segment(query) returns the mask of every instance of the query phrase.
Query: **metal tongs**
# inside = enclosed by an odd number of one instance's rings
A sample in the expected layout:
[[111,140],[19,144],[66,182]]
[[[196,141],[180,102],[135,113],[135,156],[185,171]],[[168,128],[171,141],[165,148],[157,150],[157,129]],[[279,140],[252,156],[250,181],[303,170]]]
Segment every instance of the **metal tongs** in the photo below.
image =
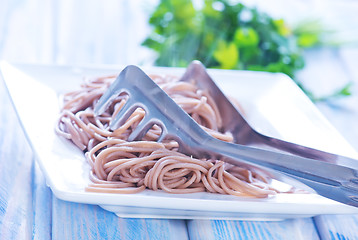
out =
[[[162,133],[158,140],[173,139],[179,143],[179,151],[195,156],[212,156],[219,157],[224,161],[236,165],[245,162],[277,171],[295,179],[305,184],[323,196],[358,208],[358,160],[313,149],[265,136],[253,130],[238,111],[232,105],[211,79],[200,62],[193,62],[188,68],[182,79],[184,81],[197,80],[199,87],[211,91],[220,108],[224,121],[225,131],[231,131],[237,144],[221,141],[209,135],[183,110],[150,78],[138,67],[131,65],[126,67],[99,100],[95,108],[95,114],[99,115],[103,113],[116,97],[122,93],[127,93],[129,97],[126,103],[110,124],[110,129],[114,130],[124,123],[138,107],[145,110],[145,116],[129,137],[129,141],[140,140],[153,125],[159,125],[162,129]],[[252,143],[262,144],[278,150],[267,150],[253,146]]]

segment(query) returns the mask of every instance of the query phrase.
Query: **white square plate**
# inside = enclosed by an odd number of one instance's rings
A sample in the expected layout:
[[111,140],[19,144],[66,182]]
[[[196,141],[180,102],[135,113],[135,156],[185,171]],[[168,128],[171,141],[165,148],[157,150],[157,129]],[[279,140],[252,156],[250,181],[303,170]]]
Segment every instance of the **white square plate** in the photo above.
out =
[[[79,88],[84,76],[99,76],[119,73],[123,66],[100,66],[80,67],[31,65],[11,64],[4,62],[0,65],[2,75],[26,134],[37,156],[37,160],[46,178],[48,184],[56,197],[64,200],[82,203],[96,204],[123,217],[204,219],[259,219],[272,220],[285,218],[304,217],[322,214],[337,214],[358,213],[358,209],[341,204],[314,194],[282,194],[266,199],[245,199],[232,196],[207,193],[183,194],[177,195],[148,190],[137,194],[113,194],[85,192],[84,188],[89,183],[88,174],[90,169],[81,151],[68,141],[56,135],[54,129],[60,112],[60,94]],[[264,134],[311,147],[353,157],[357,156],[355,151],[327,121],[287,75],[258,72],[218,70],[209,70],[209,74],[214,78],[225,93],[237,99],[241,104],[249,122],[258,131]],[[180,76],[185,70],[178,68],[164,68],[152,67],[142,69],[148,73],[168,73]]]

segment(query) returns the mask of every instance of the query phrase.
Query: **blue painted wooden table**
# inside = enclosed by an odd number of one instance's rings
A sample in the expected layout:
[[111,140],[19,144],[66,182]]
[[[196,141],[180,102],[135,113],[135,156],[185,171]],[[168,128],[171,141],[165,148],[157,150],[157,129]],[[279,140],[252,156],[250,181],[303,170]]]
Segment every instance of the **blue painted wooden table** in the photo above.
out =
[[[0,80],[0,239],[165,239],[327,239],[358,239],[358,215],[324,215],[311,218],[291,219],[273,222],[257,221],[189,220],[129,219],[119,218],[97,206],[67,202],[57,199],[47,186],[43,175],[35,161],[35,157],[21,127],[3,82]],[[127,12],[133,11],[133,4],[125,1],[111,1],[111,6],[104,4],[99,8],[94,1],[75,3],[52,1],[3,1],[0,10],[0,58],[12,61],[43,63],[75,64],[80,63],[124,63],[137,61],[138,50],[125,55],[134,43],[120,37],[122,33],[109,28],[114,19],[120,22],[139,18],[140,14],[126,15]],[[352,97],[318,104],[316,105],[326,117],[350,143],[358,151],[358,93],[357,89],[358,79],[358,48],[342,48],[340,49],[315,49],[306,53],[306,68],[297,75],[313,89],[321,86],[322,94],[349,81],[355,82]],[[26,36],[26,41],[19,41],[19,35],[14,29],[18,29],[22,36]],[[84,4],[93,11],[77,11]],[[79,26],[87,27],[80,34],[76,33]],[[98,34],[93,39],[90,29],[94,29]],[[124,4],[129,10],[117,12]],[[120,44],[114,45],[112,39],[119,39]],[[83,20],[72,21],[75,15]],[[127,37],[132,37],[142,33],[133,33]],[[125,49],[118,47],[124,44],[129,47]],[[87,17],[97,15],[96,20]],[[111,38],[102,37],[111,33]],[[50,28],[55,23],[58,28]],[[113,46],[110,50],[105,45]],[[327,86],[332,88],[327,90]]]
[[[34,160],[34,156],[22,129],[3,82],[1,82],[0,87],[0,239],[145,239],[321,239],[358,239],[358,216],[352,215],[336,216],[338,215],[318,216],[313,218],[291,219],[273,222],[257,221],[190,220],[138,219],[119,218],[112,213],[108,212],[97,206],[67,202],[57,199],[46,185],[44,177]],[[356,103],[357,97],[356,87],[352,98],[328,103],[322,103],[317,105],[326,116],[351,143],[354,147],[358,147],[356,122],[358,115]],[[340,66],[346,61],[342,77],[349,75],[354,82],[358,79],[358,72],[351,63],[358,60],[358,51],[350,49],[336,50],[321,50],[312,50],[306,54],[308,59],[316,58],[321,66],[323,61],[332,66]],[[313,63],[301,73],[300,77],[313,75],[310,68],[317,68]],[[332,76],[340,69],[336,68],[326,68],[324,75]],[[319,74],[315,76],[319,79]]]

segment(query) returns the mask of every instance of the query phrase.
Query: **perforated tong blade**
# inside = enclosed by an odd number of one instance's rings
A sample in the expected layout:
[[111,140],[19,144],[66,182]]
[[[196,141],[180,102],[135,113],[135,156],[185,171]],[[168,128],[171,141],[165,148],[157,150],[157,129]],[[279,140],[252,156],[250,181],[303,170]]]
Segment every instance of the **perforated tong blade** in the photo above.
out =
[[103,113],[114,99],[123,92],[127,93],[129,97],[126,103],[110,124],[112,131],[125,122],[130,115],[139,107],[145,110],[145,116],[129,137],[128,141],[140,140],[153,125],[155,124],[161,127],[162,133],[158,141],[168,138],[176,140],[179,144],[181,152],[196,156],[205,156],[209,155],[218,157],[225,161],[235,165],[245,162],[274,170],[301,181],[321,195],[339,202],[358,207],[358,173],[356,169],[327,162],[312,159],[304,157],[271,151],[222,141],[212,137],[208,134],[185,112],[151,79],[139,68],[131,65],[126,67],[99,100],[95,108],[95,114],[99,115]]

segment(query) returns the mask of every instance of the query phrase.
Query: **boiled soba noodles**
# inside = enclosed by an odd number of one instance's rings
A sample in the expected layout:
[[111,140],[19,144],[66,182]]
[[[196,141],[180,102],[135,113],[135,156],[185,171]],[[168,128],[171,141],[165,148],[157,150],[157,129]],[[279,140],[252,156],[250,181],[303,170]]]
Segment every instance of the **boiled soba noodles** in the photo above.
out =
[[[208,192],[241,196],[263,198],[279,192],[270,185],[270,178],[262,171],[244,164],[240,166],[235,166],[216,159],[198,159],[178,152],[178,143],[174,141],[155,142],[161,133],[161,127],[154,125],[141,141],[127,141],[129,135],[134,130],[145,114],[143,109],[138,108],[123,125],[113,131],[109,129],[109,124],[127,101],[127,95],[119,95],[103,115],[96,117],[93,112],[95,104],[115,78],[113,75],[86,80],[81,86],[80,90],[67,93],[63,96],[63,105],[56,130],[58,134],[70,140],[85,153],[86,158],[91,167],[90,178],[91,182],[87,187],[85,191],[115,193],[137,193],[145,189],[160,190],[170,193],[181,193]],[[181,107],[213,137],[226,141],[233,141],[232,134],[219,132],[222,126],[222,120],[215,102],[209,94],[192,83],[182,82],[173,76],[149,75],[153,80]]]

